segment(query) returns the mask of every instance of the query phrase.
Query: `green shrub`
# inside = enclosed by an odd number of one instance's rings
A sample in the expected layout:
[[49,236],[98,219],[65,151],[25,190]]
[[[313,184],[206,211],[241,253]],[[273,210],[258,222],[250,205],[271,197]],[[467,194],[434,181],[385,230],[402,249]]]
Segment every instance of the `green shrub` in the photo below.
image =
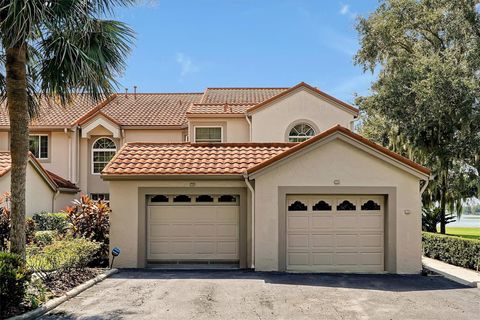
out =
[[109,239],[109,232],[110,226],[109,221],[109,217],[111,210],[106,202],[101,200],[97,201],[94,201],[84,194],[79,200],[75,200],[73,206],[67,208],[65,212],[67,215],[70,225],[71,232],[74,237],[80,237],[95,241],[102,245],[101,249],[99,253],[100,259],[108,259]]
[[58,232],[55,230],[47,230],[43,231],[39,231],[35,232],[34,237],[34,243],[37,245],[42,247],[48,245],[52,244],[58,237]]
[[78,238],[74,239],[70,239],[55,241],[53,243],[42,248],[30,246],[27,251],[27,266],[39,274],[44,273],[43,275],[48,276],[44,272],[58,271],[63,272],[73,268],[84,268],[94,259],[99,250],[101,245],[95,242],[82,238]]
[[[5,207],[0,207],[0,251],[5,251],[9,248],[10,234],[10,229],[11,223],[10,210]],[[34,221],[30,218],[26,218],[25,222],[26,242],[27,244],[33,241],[35,229],[35,225]]]
[[26,286],[30,278],[30,275],[22,263],[20,256],[10,253],[4,252],[0,252],[0,318],[3,319],[10,313],[12,308],[18,307],[22,302],[25,296]]
[[66,213],[52,213],[42,212],[34,214],[32,218],[35,222],[36,226],[36,230],[39,231],[56,230],[60,234],[64,233],[68,227],[68,219]]
[[450,264],[466,268],[475,269],[479,266],[480,260],[480,240],[468,239],[452,236],[423,232],[422,234],[423,252],[425,256],[443,261]]

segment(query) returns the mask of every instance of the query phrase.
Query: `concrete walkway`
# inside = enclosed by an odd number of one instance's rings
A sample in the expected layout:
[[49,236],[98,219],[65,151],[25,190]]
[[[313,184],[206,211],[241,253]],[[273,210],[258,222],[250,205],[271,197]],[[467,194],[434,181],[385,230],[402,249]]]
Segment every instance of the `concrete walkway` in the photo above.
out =
[[438,273],[451,280],[468,286],[480,288],[480,273],[473,270],[468,269],[456,266],[437,260],[426,257],[422,257],[422,262],[425,268],[431,271]]

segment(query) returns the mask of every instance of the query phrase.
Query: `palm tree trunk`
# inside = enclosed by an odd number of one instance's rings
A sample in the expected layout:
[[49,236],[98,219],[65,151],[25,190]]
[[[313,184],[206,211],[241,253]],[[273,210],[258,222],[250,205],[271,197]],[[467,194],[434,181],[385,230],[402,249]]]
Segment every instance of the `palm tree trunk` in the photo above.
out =
[[26,171],[28,159],[29,143],[29,132],[28,128],[29,120],[29,116],[27,102],[26,59],[26,45],[22,45],[6,49],[6,78],[7,100],[8,110],[10,122],[10,133],[11,139],[10,143],[11,161],[11,229],[10,233],[11,247],[10,251],[20,255],[25,258],[26,245],[25,224],[26,203],[25,199],[26,179]]

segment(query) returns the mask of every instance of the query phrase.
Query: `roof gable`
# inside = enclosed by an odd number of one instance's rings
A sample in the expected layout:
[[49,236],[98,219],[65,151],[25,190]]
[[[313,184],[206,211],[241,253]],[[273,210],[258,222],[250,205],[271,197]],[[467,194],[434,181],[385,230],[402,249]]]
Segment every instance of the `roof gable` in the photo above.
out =
[[[68,189],[71,191],[77,191],[79,190],[77,186],[71,182],[51,172],[47,171],[35,157],[29,152],[29,159],[28,163],[33,166],[33,167],[52,189],[52,190],[57,191],[57,189]],[[11,157],[10,152],[6,151],[2,151],[0,154],[0,178],[10,172],[11,168]]]
[[256,174],[270,166],[280,161],[285,160],[289,157],[302,150],[317,143],[319,143],[331,136],[338,134],[345,136],[347,142],[355,142],[367,147],[375,153],[385,156],[394,161],[392,163],[405,170],[415,175],[423,178],[428,177],[430,173],[429,169],[384,147],[377,144],[359,135],[342,126],[338,125],[321,133],[306,141],[296,145],[282,153],[275,156],[261,163],[251,167],[246,170],[247,174]]
[[304,82],[301,82],[295,86],[283,91],[276,95],[246,110],[250,113],[256,112],[266,107],[272,105],[276,101],[289,95],[300,89],[304,89],[309,91],[332,103],[334,105],[356,116],[358,115],[358,109],[322,91],[317,88],[311,86]]

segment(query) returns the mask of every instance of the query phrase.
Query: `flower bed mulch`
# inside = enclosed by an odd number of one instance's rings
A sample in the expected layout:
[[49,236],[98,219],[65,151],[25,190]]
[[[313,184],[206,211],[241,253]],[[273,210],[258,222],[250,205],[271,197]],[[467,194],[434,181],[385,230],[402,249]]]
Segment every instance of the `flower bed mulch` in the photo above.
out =
[[[48,278],[42,281],[45,286],[47,291],[46,293],[49,299],[55,298],[63,295],[77,286],[82,284],[89,280],[94,278],[105,271],[105,269],[95,268],[86,268],[82,269],[71,269],[67,272],[52,273]],[[32,305],[31,300],[30,302],[27,297],[22,304],[16,308],[9,311],[6,318],[22,314],[36,308],[37,306]],[[32,286],[27,290],[32,294],[37,294],[37,289]]]
[[63,272],[59,274],[44,282],[45,285],[48,289],[53,295],[55,297],[61,296],[75,287],[89,280],[94,278],[98,275],[105,271],[103,269],[91,268],[87,268],[83,269],[73,269],[68,272]]

